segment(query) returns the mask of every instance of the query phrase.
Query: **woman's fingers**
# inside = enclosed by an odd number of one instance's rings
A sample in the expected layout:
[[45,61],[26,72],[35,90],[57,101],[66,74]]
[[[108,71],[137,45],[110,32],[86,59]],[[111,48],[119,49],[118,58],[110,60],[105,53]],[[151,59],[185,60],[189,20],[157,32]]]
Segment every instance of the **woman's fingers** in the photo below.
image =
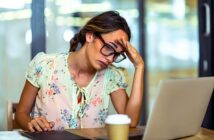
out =
[[32,121],[31,119],[31,122],[33,126],[34,130],[38,131],[42,131],[42,129],[38,123],[34,118]]
[[50,127],[53,128],[55,124],[54,122],[49,122]]
[[30,131],[31,132],[35,132],[35,130],[32,123],[30,121],[28,124],[28,128]]
[[39,118],[35,118],[35,119],[37,123],[40,127],[40,129],[41,127],[43,131],[51,130],[50,129],[49,125],[46,124],[47,121],[45,121],[47,120],[42,117],[37,117]]
[[40,131],[51,131],[54,125],[54,122],[48,122],[44,116],[41,116],[37,117],[31,120],[28,124],[28,128],[31,132]]
[[122,40],[117,40],[115,41],[116,43],[117,44],[123,48],[125,52],[126,51],[127,51],[126,45],[124,41],[121,39]]
[[52,127],[51,126],[49,122],[48,122],[44,116],[42,116],[41,115],[40,120],[42,123],[43,126],[44,124],[43,129],[43,130],[48,131],[46,130],[50,131]]
[[136,49],[137,48],[135,48],[127,41],[123,38],[121,41],[124,43],[120,43],[125,45],[123,45],[127,55],[132,63],[133,63],[135,67],[143,67],[144,63],[142,58]]

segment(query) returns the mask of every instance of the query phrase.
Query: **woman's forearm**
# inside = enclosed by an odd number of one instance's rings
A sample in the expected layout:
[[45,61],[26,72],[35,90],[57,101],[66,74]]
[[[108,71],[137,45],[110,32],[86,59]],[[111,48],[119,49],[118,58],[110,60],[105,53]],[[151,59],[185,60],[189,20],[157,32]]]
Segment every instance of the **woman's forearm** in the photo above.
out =
[[31,117],[25,113],[20,112],[16,112],[15,119],[19,126],[24,130],[30,130],[28,128],[28,124],[31,120]]
[[128,101],[126,108],[126,114],[130,117],[132,121],[131,122],[131,127],[135,127],[138,123],[141,115],[142,106],[143,94],[143,87],[144,71],[144,66],[135,68],[134,77],[133,81],[132,88],[129,100]]

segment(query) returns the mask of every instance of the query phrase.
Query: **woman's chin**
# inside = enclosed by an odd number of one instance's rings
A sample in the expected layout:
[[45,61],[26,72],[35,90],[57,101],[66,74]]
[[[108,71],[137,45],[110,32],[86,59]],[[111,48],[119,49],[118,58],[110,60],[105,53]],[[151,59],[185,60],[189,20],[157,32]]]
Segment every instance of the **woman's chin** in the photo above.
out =
[[105,68],[100,66],[98,67],[97,68],[98,72],[99,71],[107,68],[105,66]]

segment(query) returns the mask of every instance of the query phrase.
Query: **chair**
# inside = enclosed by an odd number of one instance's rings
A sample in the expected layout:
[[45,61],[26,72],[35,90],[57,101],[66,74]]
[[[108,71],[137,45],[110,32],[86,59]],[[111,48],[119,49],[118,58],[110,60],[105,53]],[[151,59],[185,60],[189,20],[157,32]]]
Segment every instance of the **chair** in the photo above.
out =
[[8,101],[7,104],[7,130],[10,131],[14,130],[15,129],[20,129],[19,125],[16,123],[15,119],[15,115],[16,109],[18,105],[18,103],[13,103],[15,102]]

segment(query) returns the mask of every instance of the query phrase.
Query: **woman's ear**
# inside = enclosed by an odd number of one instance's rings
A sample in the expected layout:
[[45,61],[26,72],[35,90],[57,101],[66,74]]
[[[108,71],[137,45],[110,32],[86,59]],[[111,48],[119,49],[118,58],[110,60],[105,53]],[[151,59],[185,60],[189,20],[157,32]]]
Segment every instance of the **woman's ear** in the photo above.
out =
[[94,34],[91,32],[87,32],[85,38],[86,36],[86,42],[89,42],[90,43],[94,41]]

